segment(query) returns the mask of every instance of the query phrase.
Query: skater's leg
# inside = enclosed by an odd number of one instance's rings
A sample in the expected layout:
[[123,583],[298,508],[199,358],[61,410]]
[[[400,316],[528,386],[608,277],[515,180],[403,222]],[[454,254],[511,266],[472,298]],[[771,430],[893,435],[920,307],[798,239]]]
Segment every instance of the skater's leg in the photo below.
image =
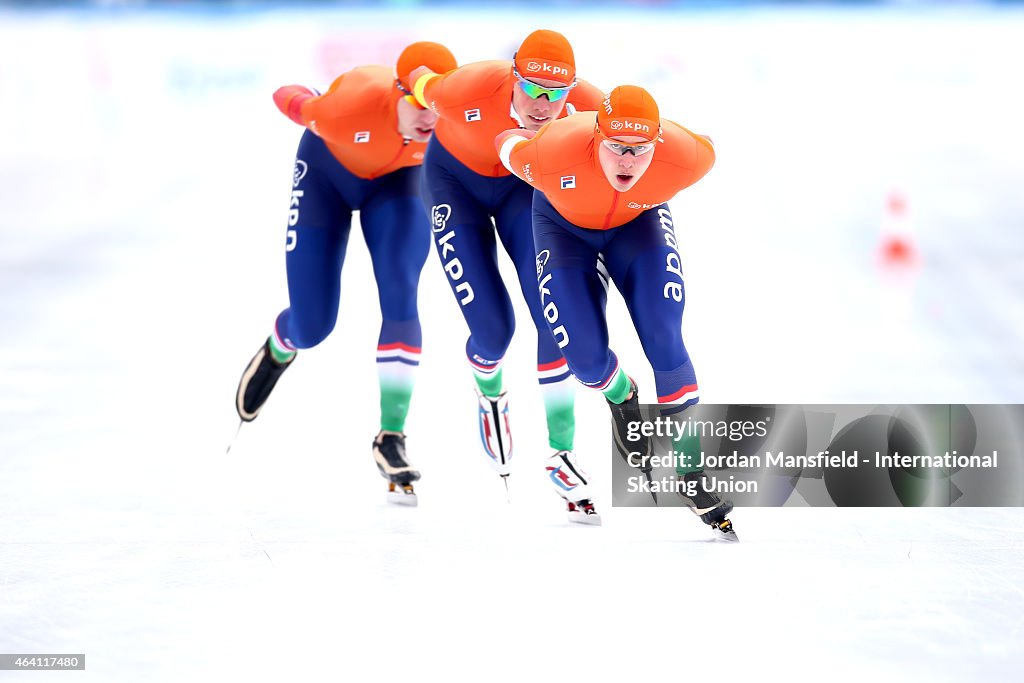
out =
[[538,378],[545,408],[549,445],[557,451],[571,451],[573,447],[575,427],[574,411],[575,387],[569,368],[560,348],[564,337],[554,336],[545,316],[545,311],[554,312],[546,298],[544,289],[538,287],[541,266],[533,235],[533,190],[528,186],[520,184],[514,190],[507,193],[495,221],[497,232],[516,269],[518,281],[537,334],[537,360]]
[[474,374],[479,396],[478,422],[483,450],[500,475],[507,476],[512,447],[508,416],[508,402],[503,390],[501,364],[516,327],[511,302],[498,268],[495,234],[490,212],[478,198],[495,179],[478,176],[470,172],[449,154],[435,138],[429,143],[423,169],[423,195],[428,208],[435,247],[453,293],[470,330],[470,336],[466,344],[466,356]]
[[470,330],[466,346],[467,359],[473,369],[479,390],[484,396],[497,397],[502,389],[500,366],[515,329],[515,322],[511,301],[498,269],[495,232],[490,212],[475,196],[494,179],[475,176],[450,155],[435,138],[429,144],[423,167],[422,188],[424,203],[428,211],[435,248],[455,298]]
[[[612,277],[622,294],[647,357],[654,371],[660,414],[664,416],[678,415],[699,401],[697,380],[682,337],[681,328],[685,300],[684,285],[670,212],[666,206],[648,211],[621,228],[621,232],[609,244],[608,267]],[[688,439],[673,444],[673,450],[690,451],[696,446]],[[698,469],[685,466],[681,474]]]
[[[667,207],[660,207],[646,212],[625,226],[609,245],[609,272],[622,293],[646,355],[654,371],[661,416],[680,416],[686,409],[699,401],[698,385],[693,367],[682,339],[681,326],[685,300],[683,278],[671,214]],[[731,539],[735,538],[728,516],[733,504],[706,490],[704,473],[699,466],[700,437],[685,436],[674,441],[672,450],[683,453],[686,459],[680,459],[677,471],[687,488],[679,493],[684,501],[703,521]]]
[[243,422],[255,419],[282,374],[294,358],[297,349],[314,347],[329,334],[336,321],[340,292],[340,276],[349,234],[352,207],[347,204],[337,188],[335,175],[345,171],[328,152],[320,139],[308,131],[303,136],[297,152],[297,164],[302,163],[306,169],[292,189],[285,249],[290,306],[277,316],[271,333],[244,371],[236,393],[236,408]]
[[378,341],[377,366],[380,386],[381,430],[397,433],[403,432],[420,358],[421,346],[421,327],[418,315],[417,296],[419,279],[429,248],[429,224],[419,196],[419,167],[414,167],[394,172],[386,177],[386,183],[370,197],[361,212],[361,221],[365,239],[370,253],[377,284],[382,320]]

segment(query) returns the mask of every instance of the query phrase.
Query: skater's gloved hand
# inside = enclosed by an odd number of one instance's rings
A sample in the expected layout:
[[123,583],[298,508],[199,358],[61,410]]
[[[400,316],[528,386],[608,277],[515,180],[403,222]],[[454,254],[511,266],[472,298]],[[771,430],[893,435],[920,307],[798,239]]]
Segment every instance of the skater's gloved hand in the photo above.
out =
[[301,125],[305,125],[301,113],[301,108],[304,102],[312,98],[317,96],[317,93],[303,86],[295,85],[288,85],[280,88],[275,91],[273,95],[274,102],[280,111],[297,124]]

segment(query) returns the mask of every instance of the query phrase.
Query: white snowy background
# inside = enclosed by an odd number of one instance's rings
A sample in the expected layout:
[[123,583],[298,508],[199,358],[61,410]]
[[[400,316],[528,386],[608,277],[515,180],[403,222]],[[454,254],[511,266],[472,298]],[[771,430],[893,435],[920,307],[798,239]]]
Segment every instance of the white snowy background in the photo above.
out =
[[[407,428],[410,455],[423,472],[419,509],[388,507],[368,448],[378,420],[374,356],[379,316],[365,244],[355,228],[342,278],[341,312],[334,335],[290,368],[259,419],[224,453],[237,425],[233,401],[237,378],[287,300],[283,246],[292,161],[300,130],[277,112],[269,96],[278,85],[300,83],[324,89],[340,71],[362,63],[392,63],[403,44],[424,38],[448,43],[461,62],[509,56],[524,35],[538,26],[560,29],[574,42],[580,74],[605,89],[627,81],[648,87],[667,116],[715,139],[719,159],[710,176],[672,202],[687,280],[685,334],[706,402],[1001,403],[1024,402],[1024,107],[1019,93],[1024,11],[977,6],[956,9],[742,9],[683,13],[411,10],[234,13],[0,13],[0,653],[86,653],[87,671],[50,676],[88,681],[639,680],[1015,680],[1024,664],[1024,514],[1018,509],[748,509],[733,514],[742,544],[711,544],[705,527],[683,510],[610,508],[607,408],[599,395],[579,391],[577,450],[599,487],[603,528],[570,526],[540,467],[548,450],[534,371],[534,334],[519,293],[513,292],[520,328],[506,360],[516,442],[510,501],[478,450],[471,378],[461,353],[467,331],[432,252],[419,290],[425,352]],[[609,307],[614,347],[651,401],[654,381],[617,294]],[[908,239],[920,257],[910,269],[880,266],[879,247],[894,233]],[[27,680],[36,674],[2,672],[0,680]],[[893,197],[906,203],[903,216],[887,210]]]

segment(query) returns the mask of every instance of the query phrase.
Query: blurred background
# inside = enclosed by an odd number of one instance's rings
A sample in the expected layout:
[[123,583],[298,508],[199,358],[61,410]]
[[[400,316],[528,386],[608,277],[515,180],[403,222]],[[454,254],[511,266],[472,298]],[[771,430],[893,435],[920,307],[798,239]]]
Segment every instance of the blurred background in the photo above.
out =
[[[93,653],[96,679],[180,680],[192,671],[233,671],[218,653],[265,652],[248,676],[287,676],[296,662],[278,651],[342,644],[355,672],[394,656],[384,635],[397,626],[415,634],[414,653],[423,670],[477,672],[506,661],[493,678],[528,676],[538,656],[552,675],[630,675],[630,661],[610,658],[623,622],[650,619],[652,652],[672,652],[680,630],[710,622],[746,650],[751,673],[798,638],[806,647],[786,672],[816,679],[824,663],[844,660],[847,672],[886,680],[908,660],[931,680],[961,680],[1018,669],[1024,571],[1019,511],[829,511],[808,519],[791,510],[751,510],[733,517],[747,541],[728,561],[704,544],[701,525],[660,510],[605,509],[600,541],[566,525],[538,465],[548,451],[534,372],[534,335],[525,306],[513,291],[519,329],[506,360],[519,464],[509,502],[478,451],[473,384],[462,351],[467,331],[434,253],[428,254],[419,293],[425,352],[409,419],[410,455],[424,472],[419,511],[388,509],[368,451],[378,420],[374,356],[379,318],[367,253],[356,223],[346,259],[338,326],[328,341],[298,359],[260,416],[224,454],[238,422],[232,404],[238,376],[287,302],[283,248],[294,155],[301,131],[274,108],[271,92],[292,82],[324,90],[339,73],[363,63],[393,64],[403,46],[418,39],[444,42],[461,62],[510,57],[522,38],[537,27],[559,30],[574,44],[579,75],[604,89],[631,82],[652,91],[664,116],[713,138],[719,158],[710,175],[671,201],[686,278],[684,334],[707,403],[1011,403],[1024,401],[1024,106],[1018,92],[1024,53],[1024,2],[301,2],[0,2],[0,651]],[[687,612],[629,610],[639,593],[622,576],[712,571],[718,582]],[[580,391],[576,449],[599,483],[609,474],[607,409],[599,395]],[[653,378],[619,296],[608,304],[613,345],[646,400],[654,400]],[[573,621],[542,654],[529,638],[546,616]],[[586,596],[585,604],[551,604],[561,590]],[[450,633],[432,630],[445,613],[462,619]],[[856,578],[860,587],[837,595],[835,576]],[[186,654],[172,665],[159,655],[168,644]],[[444,657],[454,641],[467,644],[458,663]],[[985,652],[984,662],[956,659],[964,651]],[[844,658],[853,643],[864,657]]]
[[[1013,86],[1023,54],[1024,3],[631,3],[626,27],[615,4],[563,3],[519,7],[473,3],[108,2],[6,3],[0,12],[2,193],[3,320],[25,341],[44,319],[69,330],[75,322],[37,313],[103,273],[139,268],[151,281],[126,276],[114,297],[96,298],[89,316],[105,349],[175,339],[207,355],[266,328],[285,296],[280,243],[290,170],[298,133],[269,101],[275,87],[292,82],[322,89],[347,68],[366,63],[391,64],[404,44],[421,38],[446,42],[462,62],[511,56],[521,37],[540,24],[563,31],[575,45],[580,74],[603,88],[637,82],[653,92],[666,116],[713,137],[719,157],[713,174],[673,202],[687,276],[686,337],[708,402],[1010,402],[1024,397],[1024,234],[1022,103]],[[647,371],[627,321],[616,342],[634,374]],[[436,263],[428,261],[423,284],[431,304],[442,280]],[[425,326],[454,312],[444,299],[426,313]],[[464,329],[456,316],[437,333],[458,342]],[[366,268],[358,244],[348,266]],[[238,350],[223,359],[234,373]]]

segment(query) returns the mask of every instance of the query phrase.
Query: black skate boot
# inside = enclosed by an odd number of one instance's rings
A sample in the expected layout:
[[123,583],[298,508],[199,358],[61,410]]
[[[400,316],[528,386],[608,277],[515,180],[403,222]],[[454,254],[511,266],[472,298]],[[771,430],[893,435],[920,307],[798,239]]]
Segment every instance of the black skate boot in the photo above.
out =
[[372,449],[374,458],[381,475],[389,481],[389,489],[388,500],[393,503],[414,506],[418,504],[412,483],[420,479],[421,475],[407,459],[405,445],[405,435],[392,432],[381,432],[373,441]]
[[295,357],[283,364],[277,362],[271,353],[268,338],[247,366],[240,380],[236,395],[236,408],[242,421],[250,422],[256,418],[280,377],[293,361]]
[[[715,493],[705,490],[706,477],[703,471],[686,473],[683,478],[687,491],[680,488],[678,492],[683,501],[703,522],[711,527],[715,534],[716,538],[729,541],[738,541],[737,537],[731,521],[726,517],[734,508],[732,501],[723,500]],[[686,495],[689,491],[693,490],[694,496]]]
[[[613,420],[613,438],[618,451],[631,467],[637,467],[642,471],[649,482],[651,481],[651,464],[652,446],[650,437],[636,433],[640,438],[634,441],[629,439],[629,423],[642,423],[644,419],[639,406],[638,391],[636,383],[630,378],[632,397],[620,404],[616,404],[608,401]],[[652,491],[651,494],[656,504],[658,496]]]
[[613,420],[613,436],[615,444],[623,458],[628,458],[630,453],[638,453],[632,457],[632,465],[642,461],[642,467],[647,467],[649,472],[649,461],[651,454],[651,442],[649,437],[641,435],[639,440],[629,440],[629,424],[643,422],[643,417],[640,410],[637,385],[630,379],[632,397],[620,404],[616,404],[608,401]]

